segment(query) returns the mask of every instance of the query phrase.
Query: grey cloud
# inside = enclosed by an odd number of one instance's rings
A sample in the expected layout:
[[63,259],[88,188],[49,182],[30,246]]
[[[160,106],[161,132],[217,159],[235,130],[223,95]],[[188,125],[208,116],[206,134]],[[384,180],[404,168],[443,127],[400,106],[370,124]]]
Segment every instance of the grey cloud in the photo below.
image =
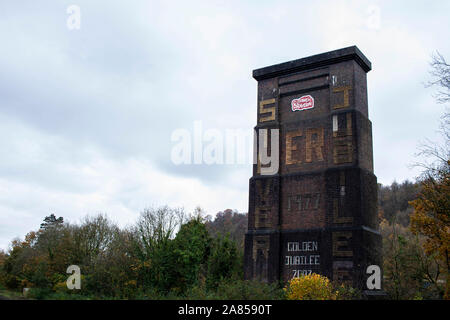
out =
[[[450,4],[433,4],[409,3],[407,12],[399,3],[380,3],[382,17],[380,30],[372,32],[365,27],[366,3],[342,4],[342,12],[353,18],[348,21],[335,16],[334,3],[289,2],[284,4],[269,2],[248,3],[238,2],[184,2],[146,1],[120,2],[79,0],[70,1],[1,1],[0,6],[0,35],[2,39],[0,58],[0,187],[10,190],[7,198],[0,198],[0,218],[18,214],[22,220],[29,211],[35,225],[47,210],[57,210],[72,218],[85,213],[77,211],[87,206],[125,216],[139,207],[163,199],[177,204],[180,197],[156,193],[135,176],[129,180],[113,170],[133,170],[123,164],[130,160],[148,162],[156,177],[192,178],[212,194],[199,195],[199,202],[207,202],[215,190],[238,192],[240,202],[246,197],[251,166],[210,165],[175,166],[170,160],[172,131],[178,128],[191,129],[194,120],[202,120],[206,128],[215,128],[222,132],[229,127],[252,130],[256,120],[256,83],[251,77],[252,69],[302,57],[354,43],[373,61],[374,69],[369,75],[369,108],[373,123],[375,171],[382,183],[413,177],[417,173],[405,167],[413,158],[414,146],[422,137],[434,137],[441,109],[435,106],[430,91],[422,90],[421,83],[426,76],[428,52],[438,49],[446,56],[450,55],[450,45],[442,40],[450,26],[446,14]],[[67,8],[71,4],[79,4],[82,14],[81,30],[71,32],[66,28]],[[13,234],[2,226],[0,241]],[[101,159],[112,167],[103,170],[96,159]],[[112,178],[118,185],[110,190],[105,186]],[[100,172],[84,173],[86,167]],[[431,37],[438,29],[441,38]],[[23,230],[16,224],[9,229]],[[28,223],[23,229],[29,231]]]

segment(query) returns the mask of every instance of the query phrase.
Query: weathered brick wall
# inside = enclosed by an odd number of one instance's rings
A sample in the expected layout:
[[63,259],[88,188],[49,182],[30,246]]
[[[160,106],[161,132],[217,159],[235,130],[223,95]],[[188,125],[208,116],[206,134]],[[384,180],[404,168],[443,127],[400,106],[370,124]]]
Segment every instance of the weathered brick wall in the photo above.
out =
[[[373,173],[372,144],[372,127],[368,115],[366,74],[371,68],[370,63],[355,46],[256,70],[253,75],[258,81],[256,133],[260,135],[261,129],[279,129],[279,170],[274,174],[264,176],[260,162],[254,165],[249,191],[249,228],[245,243],[245,277],[267,281],[286,280],[304,273],[318,272],[331,278],[350,282],[354,285],[360,286],[365,276],[364,272],[366,265],[380,262],[380,236],[377,230],[377,182]],[[258,141],[257,149],[267,147],[272,155],[270,134],[261,146]],[[296,109],[292,109],[293,99],[307,104],[296,104]]]

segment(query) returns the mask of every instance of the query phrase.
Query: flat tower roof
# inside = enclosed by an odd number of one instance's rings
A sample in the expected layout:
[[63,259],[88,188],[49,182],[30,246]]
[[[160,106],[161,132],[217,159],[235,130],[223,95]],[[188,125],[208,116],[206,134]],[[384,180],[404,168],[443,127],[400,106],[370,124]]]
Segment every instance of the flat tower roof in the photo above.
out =
[[290,73],[324,66],[350,60],[355,60],[365,72],[371,71],[371,63],[356,46],[351,46],[344,48],[319,54],[270,66],[265,67],[253,70],[253,76],[256,80],[260,80],[274,77]]

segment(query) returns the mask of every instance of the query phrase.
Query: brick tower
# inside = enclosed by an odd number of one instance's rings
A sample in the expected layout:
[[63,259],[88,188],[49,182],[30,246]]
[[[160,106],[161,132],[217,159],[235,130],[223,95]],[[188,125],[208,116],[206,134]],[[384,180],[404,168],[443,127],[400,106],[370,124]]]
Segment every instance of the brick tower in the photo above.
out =
[[[353,46],[259,69],[253,71],[253,77],[258,81],[256,134],[258,155],[264,147],[272,158],[271,163],[261,161],[260,156],[254,166],[249,188],[249,200],[248,231],[245,238],[245,278],[271,282],[280,280],[285,281],[302,274],[319,273],[331,279],[345,282],[362,289],[367,279],[366,268],[370,265],[381,265],[381,237],[378,231],[377,208],[377,181],[373,171],[372,138],[371,123],[368,118],[367,85],[366,73],[371,70],[371,63],[357,47]],[[267,173],[270,166],[276,171]]]

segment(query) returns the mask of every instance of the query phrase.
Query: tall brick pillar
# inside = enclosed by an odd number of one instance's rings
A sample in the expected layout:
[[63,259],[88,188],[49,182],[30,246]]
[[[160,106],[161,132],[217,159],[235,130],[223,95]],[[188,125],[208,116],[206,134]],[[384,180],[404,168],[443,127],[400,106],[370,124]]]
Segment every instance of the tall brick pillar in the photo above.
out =
[[265,148],[274,156],[273,134],[278,128],[279,166],[278,171],[267,174],[263,169],[268,166],[259,161],[254,166],[249,188],[249,208],[248,231],[245,238],[245,278],[271,282],[279,280],[285,281],[302,274],[319,273],[331,279],[346,282],[358,288],[364,288],[367,279],[366,268],[370,265],[381,265],[381,237],[378,231],[377,208],[377,181],[373,171],[372,138],[371,123],[368,117],[367,88],[366,73],[371,70],[371,63],[357,47],[353,46],[255,70],[252,76],[258,81],[256,137],[267,131],[266,139],[258,139],[257,149]]

